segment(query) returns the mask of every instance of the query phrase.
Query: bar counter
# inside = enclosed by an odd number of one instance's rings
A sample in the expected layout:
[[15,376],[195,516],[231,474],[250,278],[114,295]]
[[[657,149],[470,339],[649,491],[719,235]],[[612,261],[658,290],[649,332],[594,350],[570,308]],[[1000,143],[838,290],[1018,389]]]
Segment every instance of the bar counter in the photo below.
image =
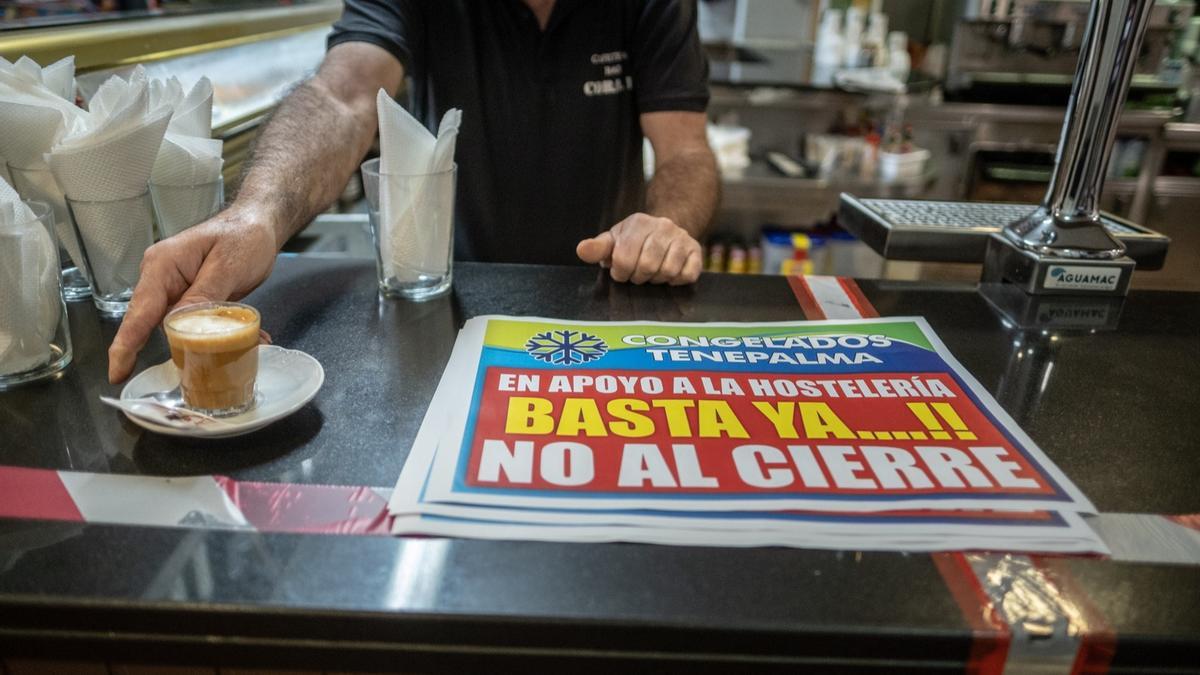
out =
[[[973,631],[930,555],[612,544],[558,544],[370,536],[282,534],[0,519],[0,655],[93,661],[417,672],[501,671],[525,666],[576,672],[737,672],[767,670],[961,672],[973,658]],[[314,401],[289,418],[248,436],[217,442],[180,440],[145,432],[96,399],[120,391],[105,381],[106,349],[117,327],[83,302],[69,306],[76,359],[60,379],[0,393],[0,465],[88,472],[163,476],[226,475],[241,480],[389,487],[395,482],[462,322],[478,314],[521,314],[586,320],[779,321],[805,318],[785,277],[704,274],[694,288],[638,287],[612,283],[593,268],[458,264],[452,295],[419,305],[378,298],[371,261],[284,255],[267,283],[248,298],[277,344],[313,354],[325,366],[326,382]],[[1200,384],[1200,294],[1135,291],[1126,299],[1115,330],[1023,331],[997,314],[972,285],[862,281],[862,290],[882,316],[924,315],[951,351],[1103,512],[1200,514],[1200,417],[1195,410]],[[1200,568],[1067,556],[1059,561],[1117,639],[1110,672],[1200,668]],[[138,369],[167,360],[166,339],[156,334],[140,357]]]

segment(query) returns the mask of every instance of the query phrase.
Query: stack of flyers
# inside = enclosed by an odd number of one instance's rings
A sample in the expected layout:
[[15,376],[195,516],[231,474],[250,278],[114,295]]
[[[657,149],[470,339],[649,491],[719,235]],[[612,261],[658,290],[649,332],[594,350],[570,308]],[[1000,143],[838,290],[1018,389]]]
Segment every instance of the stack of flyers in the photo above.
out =
[[466,322],[412,446],[389,505],[397,534],[576,542],[614,541],[707,546],[788,546],[829,549],[926,551],[975,549],[1035,552],[1107,553],[1104,544],[1082,518],[1095,508],[953,357],[921,317],[768,323],[581,322],[527,317],[483,316]]

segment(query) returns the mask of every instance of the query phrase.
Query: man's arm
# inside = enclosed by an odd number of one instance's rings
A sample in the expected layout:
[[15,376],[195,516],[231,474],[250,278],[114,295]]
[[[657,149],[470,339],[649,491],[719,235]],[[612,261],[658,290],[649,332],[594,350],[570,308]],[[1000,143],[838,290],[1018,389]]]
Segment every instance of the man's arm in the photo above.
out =
[[715,158],[707,140],[705,114],[692,112],[658,112],[641,115],[641,122],[645,135],[650,141],[655,153],[655,171],[647,189],[647,211],[653,215],[669,218],[696,239],[700,239],[707,229],[718,205],[720,186]]
[[338,198],[372,143],[377,129],[376,94],[381,87],[394,97],[403,80],[403,69],[395,57],[382,48],[364,42],[348,42],[331,48],[316,75],[293,91],[282,103],[258,139],[234,206],[242,204],[255,209],[274,226],[279,247]]
[[380,86],[394,95],[403,80],[403,68],[395,57],[380,47],[360,42],[349,42],[330,48],[317,74],[289,94],[260,135],[235,202],[215,217],[147,249],[130,307],[109,350],[109,380],[118,383],[131,373],[137,353],[172,306],[242,298],[265,280],[272,269],[276,253],[289,238],[336,199],[371,144],[377,126],[375,100]]
[[705,114],[697,112],[664,111],[641,114],[640,119],[644,134],[650,140],[655,156],[655,173],[647,188],[647,213],[635,213],[600,235],[580,242],[576,252],[583,261],[609,266],[613,280],[681,285],[696,282],[702,267],[702,252],[698,241],[709,225],[719,200],[719,185],[715,158],[707,143]]

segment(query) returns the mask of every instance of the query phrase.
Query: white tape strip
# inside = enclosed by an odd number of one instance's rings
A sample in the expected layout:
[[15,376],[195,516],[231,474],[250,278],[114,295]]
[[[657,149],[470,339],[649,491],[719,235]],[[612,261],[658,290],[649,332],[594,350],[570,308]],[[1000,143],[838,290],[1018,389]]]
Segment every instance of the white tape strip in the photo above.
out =
[[816,276],[808,275],[803,278],[826,318],[831,320],[846,319],[864,318],[837,278],[833,276]]
[[252,526],[211,476],[172,478],[59,471],[60,478],[85,521],[131,525],[248,529]]
[[1170,520],[1166,517],[1154,514],[1114,513],[1104,513],[1084,519],[1109,547],[1112,559],[1119,561],[1167,564],[1200,564],[1200,533]]

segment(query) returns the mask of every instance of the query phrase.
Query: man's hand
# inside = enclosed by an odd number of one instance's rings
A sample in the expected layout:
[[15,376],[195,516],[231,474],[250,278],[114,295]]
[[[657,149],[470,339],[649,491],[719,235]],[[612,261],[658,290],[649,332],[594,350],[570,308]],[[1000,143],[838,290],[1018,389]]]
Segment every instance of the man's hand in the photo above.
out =
[[613,279],[620,282],[690,284],[698,279],[702,266],[702,252],[697,238],[702,237],[715,211],[719,192],[715,159],[707,143],[705,113],[678,111],[659,111],[640,114],[639,119],[643,132],[653,146],[655,157],[655,171],[646,191],[646,210],[653,214],[635,213],[596,237],[584,240],[577,245],[577,254],[582,260],[609,268]]
[[584,262],[597,263],[609,269],[612,279],[623,282],[681,285],[693,283],[698,279],[702,266],[702,254],[700,244],[687,231],[668,218],[651,216],[643,213],[634,213],[599,236],[581,241],[577,247],[577,254]]
[[109,351],[109,379],[115,383],[130,375],[138,352],[172,306],[241,298],[265,280],[272,268],[279,247],[337,199],[370,146],[376,130],[376,94],[381,87],[394,96],[404,79],[403,67],[397,58],[381,47],[363,42],[347,42],[330,48],[317,74],[287,96],[255,139],[255,151],[242,178],[237,199],[230,208],[206,222],[150,247],[143,261],[141,275],[128,312]]
[[171,308],[210,301],[237,300],[246,295],[265,280],[273,267],[277,247],[275,231],[271,225],[241,212],[234,206],[203,223],[153,245],[145,253],[138,282],[127,313],[109,350],[109,379],[113,384],[124,380],[132,371],[137,354]]

